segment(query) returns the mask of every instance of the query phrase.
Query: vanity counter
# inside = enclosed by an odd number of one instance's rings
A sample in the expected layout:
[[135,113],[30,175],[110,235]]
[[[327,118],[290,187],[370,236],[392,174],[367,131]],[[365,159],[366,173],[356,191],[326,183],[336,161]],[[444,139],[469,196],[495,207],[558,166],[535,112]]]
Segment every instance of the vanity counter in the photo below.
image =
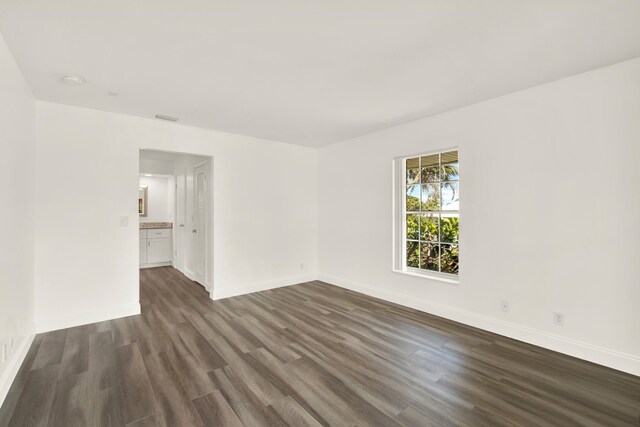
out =
[[144,223],[140,223],[140,228],[141,230],[146,229],[171,229],[172,227],[172,223],[170,222],[142,222]]

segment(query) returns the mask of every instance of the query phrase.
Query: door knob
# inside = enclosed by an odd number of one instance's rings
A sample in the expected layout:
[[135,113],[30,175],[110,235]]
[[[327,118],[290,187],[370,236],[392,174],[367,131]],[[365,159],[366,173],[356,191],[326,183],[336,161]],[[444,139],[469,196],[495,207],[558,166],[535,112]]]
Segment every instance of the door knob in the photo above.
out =
[[192,233],[197,233],[197,230],[196,229],[192,229]]

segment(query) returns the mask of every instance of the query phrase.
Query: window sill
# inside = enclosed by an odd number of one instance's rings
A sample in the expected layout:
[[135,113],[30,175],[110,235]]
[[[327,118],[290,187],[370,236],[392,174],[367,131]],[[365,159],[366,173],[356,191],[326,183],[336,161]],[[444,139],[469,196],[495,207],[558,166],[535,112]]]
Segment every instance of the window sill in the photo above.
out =
[[400,270],[392,269],[393,272],[421,278],[429,279],[455,285],[459,284],[459,276],[456,276],[448,274],[443,274],[436,272],[424,272],[420,270],[408,269]]

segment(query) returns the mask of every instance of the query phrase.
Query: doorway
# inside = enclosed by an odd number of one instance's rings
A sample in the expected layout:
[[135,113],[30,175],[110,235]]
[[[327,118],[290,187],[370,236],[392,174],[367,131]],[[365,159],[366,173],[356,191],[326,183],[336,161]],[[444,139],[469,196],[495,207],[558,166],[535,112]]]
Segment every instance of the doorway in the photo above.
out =
[[[174,268],[191,280],[202,286],[212,295],[213,291],[212,271],[213,267],[212,244],[213,239],[212,216],[212,187],[211,179],[212,157],[188,153],[170,152],[156,150],[140,149],[140,189],[139,194],[144,194],[144,200],[139,200],[139,205],[144,207],[140,214],[140,268],[159,267],[158,263],[149,263],[149,247],[157,244],[156,240],[142,240],[163,237],[163,249],[168,252],[168,259],[162,265]],[[149,185],[162,177],[168,178],[169,186]],[[154,227],[163,227],[162,236]],[[146,252],[141,249],[146,247]]]

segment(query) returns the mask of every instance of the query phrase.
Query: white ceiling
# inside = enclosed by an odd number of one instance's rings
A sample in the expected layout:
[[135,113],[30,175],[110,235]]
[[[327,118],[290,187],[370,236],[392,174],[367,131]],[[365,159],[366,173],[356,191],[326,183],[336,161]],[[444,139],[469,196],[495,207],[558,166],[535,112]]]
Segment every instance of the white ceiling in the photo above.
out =
[[[0,0],[0,29],[38,99],[146,117],[161,113],[180,117],[180,123],[304,145],[320,146],[618,62],[640,56],[640,1],[634,0],[271,0]],[[65,73],[77,73],[88,79],[84,87],[70,87],[59,82]],[[109,96],[108,89],[118,90],[119,97]]]

